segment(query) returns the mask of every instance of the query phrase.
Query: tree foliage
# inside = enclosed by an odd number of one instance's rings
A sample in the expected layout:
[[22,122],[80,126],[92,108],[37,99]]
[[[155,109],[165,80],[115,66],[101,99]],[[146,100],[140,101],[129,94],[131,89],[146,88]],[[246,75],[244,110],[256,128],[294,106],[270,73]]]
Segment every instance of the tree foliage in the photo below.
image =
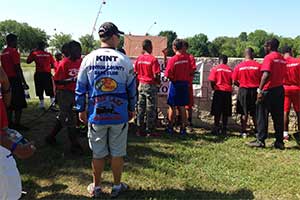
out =
[[97,42],[92,35],[87,34],[85,35],[80,37],[79,40],[81,44],[82,48],[82,53],[86,55],[87,54],[94,50],[97,46]]
[[69,34],[65,34],[61,32],[62,33],[57,34],[57,33],[53,35],[53,37],[50,41],[49,45],[54,47],[59,50],[61,50],[62,46],[66,43],[71,41],[72,40],[72,36]]
[[175,39],[177,39],[177,34],[176,32],[167,30],[168,31],[162,31],[157,35],[159,36],[163,36],[167,37],[168,41],[167,43],[168,53],[167,55],[169,56],[173,56],[174,54],[172,47],[172,44]]
[[208,38],[205,34],[201,33],[186,39],[189,44],[189,47],[188,52],[197,57],[203,56],[206,57],[210,55],[208,45]]
[[49,37],[46,33],[46,32],[38,28],[35,28],[30,26],[26,23],[20,23],[14,20],[6,20],[1,22],[0,23],[0,48],[3,48],[6,43],[5,38],[7,34],[11,33],[16,34],[18,37],[18,46],[22,52],[28,52],[35,48],[36,48],[38,42],[42,41],[46,43]]

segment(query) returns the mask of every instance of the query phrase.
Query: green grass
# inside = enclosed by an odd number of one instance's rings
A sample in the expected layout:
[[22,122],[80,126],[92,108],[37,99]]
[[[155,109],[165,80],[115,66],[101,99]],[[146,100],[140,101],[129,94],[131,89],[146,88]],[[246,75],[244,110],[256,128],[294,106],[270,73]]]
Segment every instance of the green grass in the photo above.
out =
[[24,68],[34,68],[35,67],[35,63],[34,62],[30,64],[28,64],[26,63],[27,57],[22,56],[21,59],[21,67]]
[[[133,129],[131,129],[128,144],[128,152],[123,181],[129,184],[131,190],[119,198],[122,199],[300,199],[300,193],[298,184],[300,180],[300,160],[299,151],[294,141],[287,143],[288,149],[284,151],[273,150],[270,146],[273,139],[268,140],[268,149],[250,149],[243,144],[253,138],[242,139],[234,135],[226,138],[218,138],[209,134],[210,130],[198,128],[195,133],[186,138],[164,136],[160,138],[138,138],[133,135]],[[36,110],[37,101],[31,101],[29,107],[25,111],[23,122],[31,126],[31,131],[24,133],[27,138],[36,141],[37,151],[31,159],[17,162],[22,176],[24,190],[29,192],[24,199],[89,199],[85,188],[92,180],[90,163],[91,155],[85,138],[80,139],[86,152],[84,156],[77,157],[69,154],[69,144],[64,131],[58,136],[59,145],[54,148],[44,145],[43,139],[50,131],[55,119],[55,113],[51,112],[40,118],[41,111]],[[103,176],[104,180],[103,186],[105,192],[110,193],[112,177],[109,166],[107,167]],[[33,120],[39,118],[38,122]]]

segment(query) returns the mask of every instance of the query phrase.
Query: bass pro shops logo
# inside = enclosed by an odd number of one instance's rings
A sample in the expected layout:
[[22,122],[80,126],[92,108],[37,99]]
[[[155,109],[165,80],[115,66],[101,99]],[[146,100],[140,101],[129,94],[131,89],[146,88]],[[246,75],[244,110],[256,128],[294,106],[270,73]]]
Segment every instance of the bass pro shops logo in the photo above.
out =
[[117,82],[113,79],[109,78],[102,78],[98,80],[95,85],[95,88],[104,92],[110,92],[114,91],[117,87],[118,86]]

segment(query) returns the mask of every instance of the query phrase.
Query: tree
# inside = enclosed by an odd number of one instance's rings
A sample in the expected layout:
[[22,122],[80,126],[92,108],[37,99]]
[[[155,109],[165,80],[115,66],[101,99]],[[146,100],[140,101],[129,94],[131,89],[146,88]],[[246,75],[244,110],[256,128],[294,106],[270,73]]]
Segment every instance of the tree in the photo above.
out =
[[193,55],[197,57],[204,56],[209,56],[208,41],[208,37],[204,34],[201,33],[186,39],[189,44],[189,47],[188,52]]
[[93,36],[88,34],[85,35],[80,37],[79,40],[81,44],[82,48],[82,53],[86,55],[87,54],[94,50],[96,47],[96,42]]
[[293,48],[294,56],[299,56],[300,54],[300,35],[295,38],[294,39]]
[[57,34],[57,33],[53,35],[53,37],[50,41],[49,45],[55,47],[56,49],[61,50],[62,46],[66,43],[72,41],[72,36],[69,34],[65,34],[61,32],[62,33]]
[[255,52],[257,56],[262,58],[263,57],[265,56],[264,47],[264,43],[268,40],[269,40],[274,37],[277,37],[273,34],[268,34],[266,31],[262,30],[257,30],[253,32],[251,32],[248,36],[249,45],[250,44],[256,47],[257,47]]
[[248,41],[248,36],[246,32],[241,32],[238,38],[241,42],[245,42]]
[[214,57],[219,57],[220,53],[219,54],[219,50],[215,44],[211,42],[208,42],[208,46],[209,56]]
[[12,33],[16,34],[18,37],[18,45],[21,51],[24,52],[28,52],[35,48],[36,48],[38,42],[42,42],[41,41],[46,43],[49,37],[46,33],[46,32],[38,28],[35,28],[30,26],[26,23],[20,23],[14,20],[6,20],[1,22],[0,23],[0,49],[1,47],[2,49],[6,42],[5,43],[5,38],[7,34]]
[[280,44],[279,49],[279,51],[282,51],[283,47],[288,46],[294,49],[293,50],[294,55],[296,53],[295,49],[293,47],[294,45],[294,39],[285,37],[279,37]]
[[177,35],[176,32],[172,31],[162,31],[157,35],[159,36],[163,36],[167,37],[168,41],[167,44],[168,52],[168,56],[173,56],[174,54],[173,50],[172,49],[172,44],[175,39],[177,39]]

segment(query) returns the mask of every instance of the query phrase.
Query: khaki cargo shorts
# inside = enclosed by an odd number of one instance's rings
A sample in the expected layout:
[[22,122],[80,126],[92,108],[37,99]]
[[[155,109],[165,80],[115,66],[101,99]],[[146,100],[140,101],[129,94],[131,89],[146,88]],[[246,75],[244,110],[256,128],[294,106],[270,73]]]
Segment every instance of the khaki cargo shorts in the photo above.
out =
[[92,150],[94,159],[101,159],[107,156],[107,155],[111,155],[113,157],[121,157],[126,156],[127,141],[128,127],[128,123],[122,123],[124,124],[110,125],[103,125],[89,124],[88,129],[88,138],[90,149]]

